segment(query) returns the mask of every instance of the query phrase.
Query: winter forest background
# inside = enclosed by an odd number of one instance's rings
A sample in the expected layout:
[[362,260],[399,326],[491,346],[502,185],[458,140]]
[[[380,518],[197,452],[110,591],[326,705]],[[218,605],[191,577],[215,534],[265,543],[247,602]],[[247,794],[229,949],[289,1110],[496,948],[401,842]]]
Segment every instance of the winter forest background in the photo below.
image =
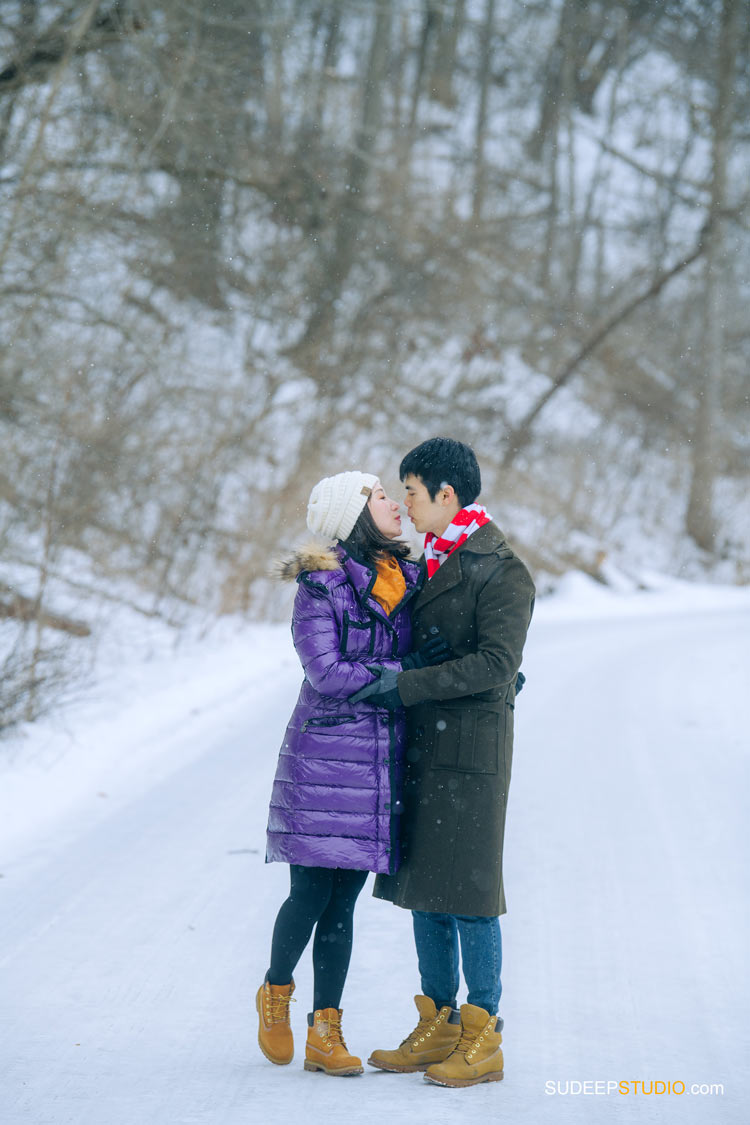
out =
[[544,588],[572,568],[607,581],[652,570],[692,579],[750,583],[750,317],[750,4],[745,0],[338,0],[41,0],[2,0],[0,15],[0,727],[35,717],[76,665],[107,604],[126,603],[141,616],[164,615],[177,626],[190,612],[280,617],[284,597],[267,577],[271,557],[303,535],[306,495],[319,476],[354,466],[377,472],[395,489],[399,457],[419,440],[441,432],[473,443],[484,471],[483,499]]

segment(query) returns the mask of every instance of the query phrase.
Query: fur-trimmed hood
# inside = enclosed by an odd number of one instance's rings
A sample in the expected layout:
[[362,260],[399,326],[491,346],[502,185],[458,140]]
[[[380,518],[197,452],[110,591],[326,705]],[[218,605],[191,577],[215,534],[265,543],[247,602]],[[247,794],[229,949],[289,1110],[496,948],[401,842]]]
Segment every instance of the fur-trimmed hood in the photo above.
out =
[[340,560],[333,545],[323,545],[315,541],[310,541],[297,548],[292,555],[279,561],[276,570],[277,576],[284,580],[296,581],[302,572],[319,571],[333,571],[342,569]]

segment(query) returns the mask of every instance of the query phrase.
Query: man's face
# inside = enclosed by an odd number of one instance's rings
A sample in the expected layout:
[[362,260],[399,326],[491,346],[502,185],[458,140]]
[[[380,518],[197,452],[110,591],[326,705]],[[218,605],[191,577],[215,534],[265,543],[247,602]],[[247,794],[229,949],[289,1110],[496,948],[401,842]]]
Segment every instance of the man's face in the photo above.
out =
[[404,478],[406,512],[419,535],[431,532],[436,535],[441,535],[459,509],[460,505],[451,486],[439,490],[433,500],[421,479],[413,474],[409,474]]

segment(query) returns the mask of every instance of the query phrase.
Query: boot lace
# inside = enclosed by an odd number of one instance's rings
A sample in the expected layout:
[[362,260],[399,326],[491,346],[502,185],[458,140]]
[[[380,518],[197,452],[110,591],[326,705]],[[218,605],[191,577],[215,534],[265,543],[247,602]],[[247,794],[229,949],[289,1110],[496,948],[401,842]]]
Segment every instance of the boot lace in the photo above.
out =
[[411,1046],[418,1042],[420,1037],[428,1030],[435,1030],[430,1025],[431,1021],[427,1018],[420,1018],[419,1022],[412,1032],[401,1042],[400,1046]]
[[441,1021],[439,1012],[435,1017],[420,1017],[417,1025],[413,1031],[401,1042],[400,1047],[408,1045],[413,1046],[428,1035],[435,1031]]
[[491,1019],[485,1027],[477,1029],[472,1032],[462,1026],[461,1036],[455,1049],[455,1053],[463,1054],[467,1062],[476,1053],[480,1046],[491,1033],[495,1031],[496,1024],[494,1019]]
[[297,1001],[289,994],[272,994],[266,997],[267,1001],[267,1015],[271,1022],[275,1023],[280,1022],[289,1023],[289,1004]]
[[341,1015],[331,1016],[328,1022],[328,1032],[325,1038],[335,1044],[338,1043],[346,1050],[348,1050],[343,1035],[341,1025]]
[[479,1032],[472,1033],[462,1028],[460,1039],[454,1050],[457,1053],[465,1056],[477,1042]]

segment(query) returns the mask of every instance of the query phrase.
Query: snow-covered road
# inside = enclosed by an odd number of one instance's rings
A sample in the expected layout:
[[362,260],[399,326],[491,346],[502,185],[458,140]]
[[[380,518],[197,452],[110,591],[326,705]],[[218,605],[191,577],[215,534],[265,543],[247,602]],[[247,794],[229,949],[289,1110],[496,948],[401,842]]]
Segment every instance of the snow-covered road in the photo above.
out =
[[[87,814],[74,805],[67,817],[7,843],[0,866],[0,1118],[2,1125],[229,1125],[271,1121],[354,1121],[450,1121],[462,1110],[488,1122],[616,1121],[739,1123],[749,1119],[742,1083],[748,1055],[746,941],[748,832],[740,798],[746,784],[750,719],[749,600],[695,609],[656,601],[631,613],[606,616],[541,613],[533,626],[524,667],[529,681],[516,709],[516,748],[506,853],[506,885],[510,912],[503,921],[506,1081],[463,1091],[429,1087],[418,1075],[396,1076],[373,1071],[342,1082],[302,1071],[305,1015],[310,995],[309,953],[299,968],[293,1018],[299,1049],[291,1067],[273,1068],[255,1045],[254,993],[265,969],[272,921],[286,888],[286,868],[263,863],[266,808],[278,745],[301,678],[283,629],[262,670],[256,655],[245,689],[228,697],[225,684],[196,726],[172,729],[173,747],[152,772],[145,757],[137,778]],[[396,1043],[414,1023],[413,994],[419,990],[407,913],[370,898],[367,888],[359,903],[353,961],[344,1001],[347,1042],[359,1054]],[[567,1083],[630,1082],[628,1094],[562,1093]],[[633,1082],[685,1082],[682,1095],[633,1093]],[[692,1083],[722,1084],[723,1094],[689,1094]]]

